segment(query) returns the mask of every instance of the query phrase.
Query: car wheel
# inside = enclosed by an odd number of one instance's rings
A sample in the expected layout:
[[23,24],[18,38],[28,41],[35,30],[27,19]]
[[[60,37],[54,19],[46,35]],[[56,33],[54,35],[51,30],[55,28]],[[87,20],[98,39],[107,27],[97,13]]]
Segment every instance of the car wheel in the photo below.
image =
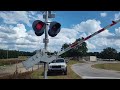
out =
[[67,67],[65,71],[64,70],[64,75],[67,75]]
[[64,75],[67,75],[67,72],[64,72]]

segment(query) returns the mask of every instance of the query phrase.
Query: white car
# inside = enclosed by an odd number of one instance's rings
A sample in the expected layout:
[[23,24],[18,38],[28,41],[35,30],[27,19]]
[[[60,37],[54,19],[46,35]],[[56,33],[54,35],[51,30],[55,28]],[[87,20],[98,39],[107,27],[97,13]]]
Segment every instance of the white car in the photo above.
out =
[[54,60],[49,64],[48,69],[48,73],[52,72],[50,71],[55,71],[53,72],[57,71],[61,71],[65,74],[63,75],[67,75],[67,66],[66,62],[64,58],[59,58],[56,60]]

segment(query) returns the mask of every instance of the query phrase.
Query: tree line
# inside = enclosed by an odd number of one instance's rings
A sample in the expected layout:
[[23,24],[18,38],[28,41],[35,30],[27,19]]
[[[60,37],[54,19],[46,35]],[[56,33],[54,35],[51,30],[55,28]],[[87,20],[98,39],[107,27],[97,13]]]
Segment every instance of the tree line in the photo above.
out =
[[[74,48],[68,51],[61,55],[61,57],[75,57],[79,58],[77,57],[91,56],[96,56],[97,58],[106,59],[112,59],[119,60],[120,62],[120,52],[117,52],[117,50],[111,47],[108,47],[104,49],[100,52],[88,52],[87,44],[88,43],[84,42],[79,46],[76,47],[78,48]],[[64,45],[63,43],[61,50],[65,50],[69,45],[72,45],[70,44],[65,43]],[[78,38],[80,39],[76,39],[76,41],[80,41],[82,39]]]
[[31,56],[35,54],[35,52],[27,52],[14,50],[6,50],[0,49],[0,59],[13,58],[18,58],[18,56]]
[[104,49],[100,52],[88,52],[87,55],[90,56],[96,56],[97,58],[108,59],[112,59],[119,60],[120,62],[120,52],[117,52],[117,50],[111,47],[108,47]]

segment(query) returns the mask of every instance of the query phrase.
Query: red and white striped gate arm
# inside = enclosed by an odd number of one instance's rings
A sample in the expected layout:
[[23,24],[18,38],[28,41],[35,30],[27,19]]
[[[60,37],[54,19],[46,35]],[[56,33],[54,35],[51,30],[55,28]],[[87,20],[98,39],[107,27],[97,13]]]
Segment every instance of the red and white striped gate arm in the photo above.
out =
[[120,22],[120,18],[119,20],[113,21],[112,20],[112,24],[108,25],[105,27],[99,30],[92,34],[88,36],[82,40],[78,41],[76,41],[70,45],[68,45],[70,46],[65,49],[57,53],[59,54],[57,54],[58,56],[68,51],[73,48],[74,48],[79,45],[83,43],[85,41],[98,34],[102,32],[111,27]]

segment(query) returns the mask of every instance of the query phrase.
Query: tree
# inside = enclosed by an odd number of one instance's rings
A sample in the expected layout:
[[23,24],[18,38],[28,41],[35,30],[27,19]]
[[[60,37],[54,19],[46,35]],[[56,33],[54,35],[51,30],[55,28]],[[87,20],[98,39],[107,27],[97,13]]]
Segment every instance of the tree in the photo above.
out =
[[[86,55],[88,50],[86,42],[83,42],[80,46],[76,46],[78,47],[74,49],[76,50],[75,53],[76,51],[76,55],[77,57],[81,56],[81,57]],[[79,41],[83,39],[84,38],[80,39],[81,38],[75,40],[78,41]]]
[[69,44],[65,43],[64,45],[63,43],[61,50],[63,50],[69,46]]
[[116,59],[117,57],[117,50],[113,48],[109,47],[105,49],[103,49],[103,51],[101,53],[101,58],[106,59]]
[[[62,45],[61,51],[67,48],[70,44],[69,44],[66,43]],[[66,51],[68,52],[64,53],[61,55],[60,56],[64,57],[68,57],[70,53],[70,51]]]
[[7,57],[7,51],[8,53],[8,58],[18,58],[18,56],[33,56],[35,54],[31,52],[18,51],[14,50],[6,50],[0,49],[0,59],[6,59]]
[[98,58],[102,58],[100,56],[100,52],[89,52],[88,51],[87,56],[96,56]]
[[118,53],[117,54],[116,60],[120,61],[120,52]]
[[[86,55],[88,49],[87,46],[86,42],[84,42],[79,46],[77,46],[77,47],[66,52],[62,55],[60,56],[69,57],[77,57],[81,56],[81,57]],[[63,43],[61,50],[63,50],[67,48],[70,44],[65,43],[64,45]],[[82,40],[80,38],[75,40],[77,41],[75,42]],[[82,39],[83,39],[83,38],[82,37]]]

